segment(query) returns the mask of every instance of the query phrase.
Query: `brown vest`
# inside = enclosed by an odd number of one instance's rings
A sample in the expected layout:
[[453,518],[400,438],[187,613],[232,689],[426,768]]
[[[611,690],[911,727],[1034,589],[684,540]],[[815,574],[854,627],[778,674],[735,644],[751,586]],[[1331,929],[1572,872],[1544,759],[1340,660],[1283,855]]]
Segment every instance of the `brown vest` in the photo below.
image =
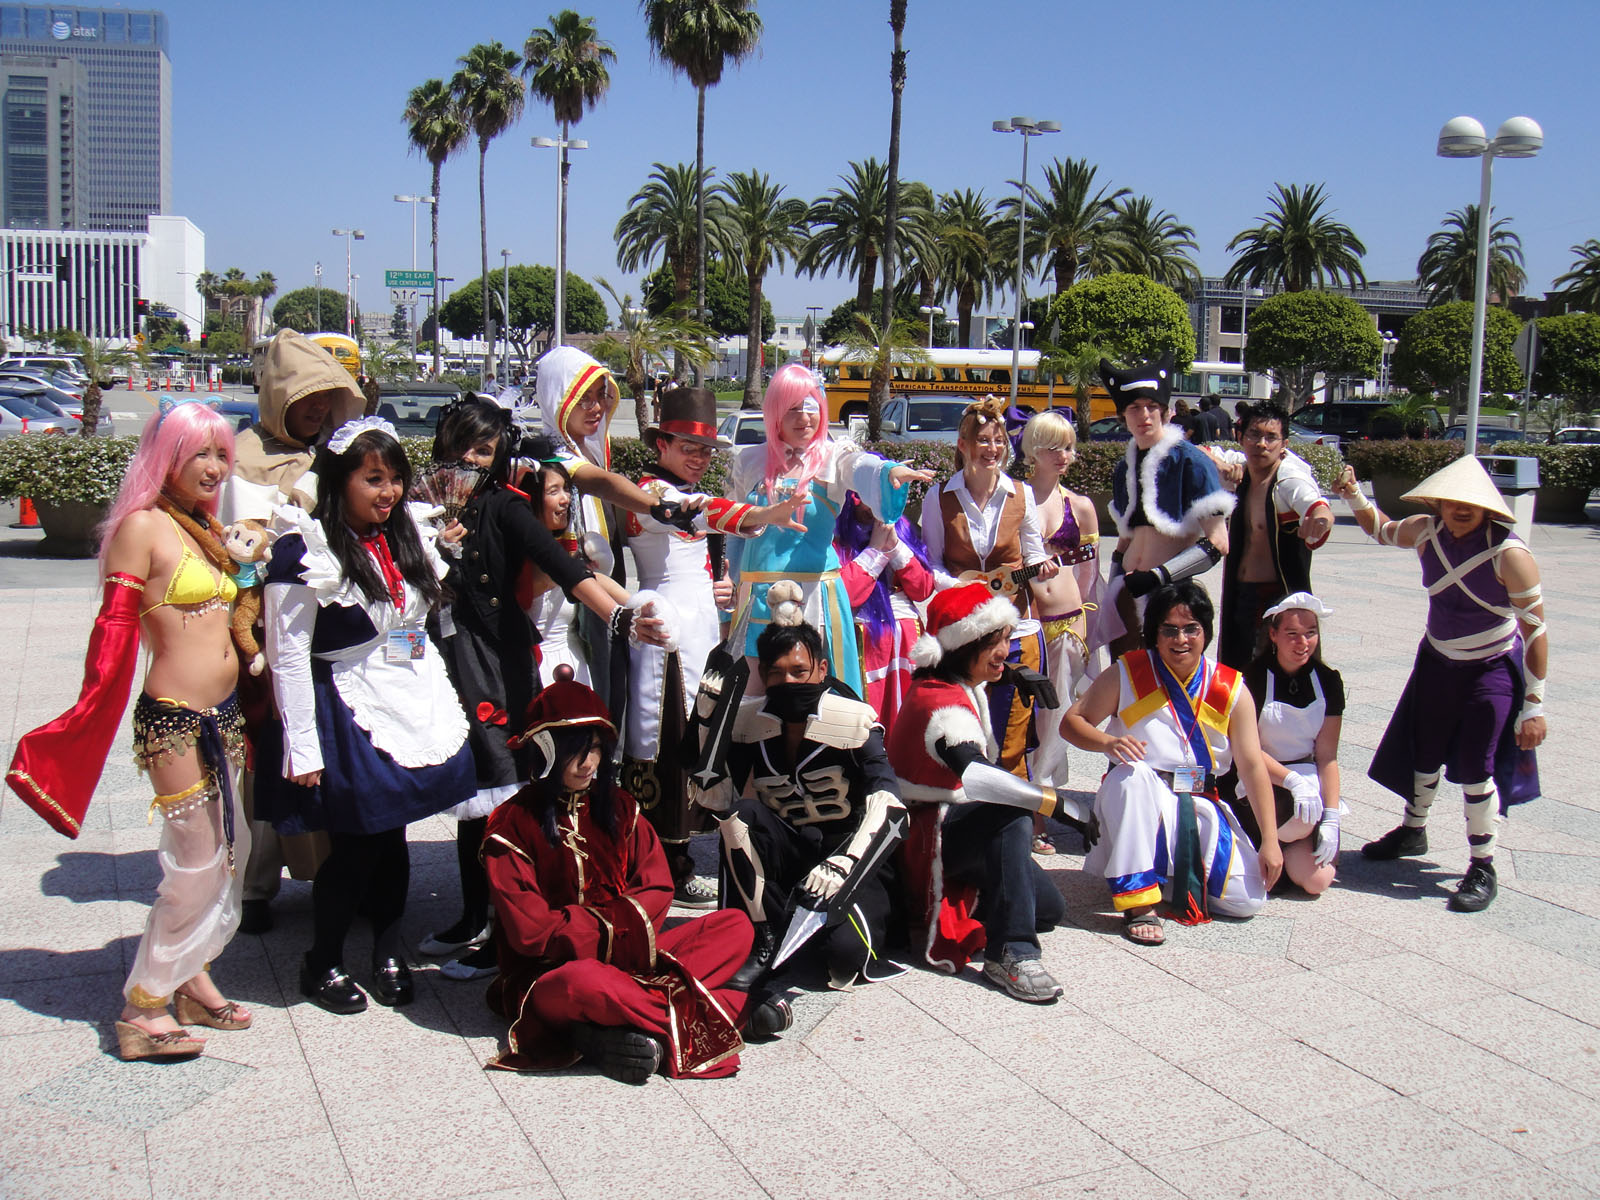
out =
[[[1005,502],[994,542],[988,555],[980,561],[972,542],[970,526],[957,494],[946,488],[941,488],[939,496],[945,533],[944,564],[946,572],[958,577],[965,571],[987,571],[1002,567],[1015,569],[1023,566],[1020,535],[1026,509],[1026,500],[1021,485],[1014,482],[1012,492]],[[1028,615],[1031,603],[1030,589],[1022,584],[1013,600],[1023,617]]]

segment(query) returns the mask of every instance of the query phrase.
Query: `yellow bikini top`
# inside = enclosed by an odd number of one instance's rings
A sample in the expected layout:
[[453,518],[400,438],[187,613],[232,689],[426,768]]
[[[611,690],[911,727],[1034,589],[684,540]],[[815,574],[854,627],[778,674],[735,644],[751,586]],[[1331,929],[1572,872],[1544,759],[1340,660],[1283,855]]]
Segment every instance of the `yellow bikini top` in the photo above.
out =
[[232,603],[237,596],[237,588],[233,580],[227,575],[214,576],[202,558],[189,548],[176,521],[169,516],[182,547],[179,565],[172,575],[164,599],[141,612],[141,617],[163,606],[193,607],[215,602],[225,605]]

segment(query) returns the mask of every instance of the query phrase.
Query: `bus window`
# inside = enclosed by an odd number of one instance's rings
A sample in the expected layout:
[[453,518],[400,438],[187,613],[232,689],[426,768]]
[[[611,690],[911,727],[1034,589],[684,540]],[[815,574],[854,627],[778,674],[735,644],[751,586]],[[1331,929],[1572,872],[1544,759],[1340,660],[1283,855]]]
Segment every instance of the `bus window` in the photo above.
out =
[[830,364],[823,366],[822,373],[825,385],[835,383],[839,380],[839,372],[837,366]]
[[952,366],[938,367],[938,381],[946,383],[957,383],[961,382],[961,368]]
[[1010,382],[1010,370],[997,368],[990,371],[990,383],[999,386],[1009,386]]
[[919,365],[914,370],[912,376],[915,381],[922,382],[935,382],[937,378],[936,373],[934,369],[926,366]]
[[1029,368],[1019,368],[1018,377],[1019,383],[1023,385],[1030,385],[1036,383],[1036,371]]
[[909,368],[900,364],[893,365],[892,374],[893,380],[897,382],[904,382],[911,378],[912,374]]
[[993,373],[989,368],[969,367],[966,370],[966,381],[970,383],[988,384]]
[[842,378],[849,380],[865,380],[867,376],[863,367],[855,365],[844,365],[842,368]]

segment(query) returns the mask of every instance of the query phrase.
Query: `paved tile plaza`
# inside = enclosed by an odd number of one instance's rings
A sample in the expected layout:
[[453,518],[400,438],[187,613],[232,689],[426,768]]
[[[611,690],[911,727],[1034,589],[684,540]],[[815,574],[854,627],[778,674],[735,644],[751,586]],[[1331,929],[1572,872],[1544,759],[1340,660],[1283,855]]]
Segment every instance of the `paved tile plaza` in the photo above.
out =
[[[1372,548],[1346,518],[1317,558],[1318,589],[1338,613],[1325,627],[1325,657],[1346,676],[1345,789],[1350,805],[1340,883],[1323,898],[1277,897],[1252,922],[1170,930],[1166,947],[1138,949],[1118,938],[1103,883],[1084,877],[1072,834],[1046,867],[1068,899],[1069,924],[1044,938],[1045,960],[1067,989],[1064,1001],[1043,1009],[1011,1001],[977,981],[921,971],[850,994],[802,993],[786,1038],[748,1051],[735,1079],[623,1086],[586,1071],[524,1077],[482,1070],[501,1030],[473,984],[454,984],[424,966],[414,1006],[338,1018],[299,999],[295,973],[310,932],[309,886],[286,882],[271,934],[237,938],[215,970],[224,990],[256,1010],[253,1030],[210,1035],[208,1056],[185,1065],[122,1064],[109,1026],[159,872],[145,788],[120,742],[81,838],[65,841],[6,792],[0,807],[0,1197],[603,1197],[1071,1197],[1589,1197],[1600,1195],[1600,799],[1593,782],[1600,618],[1600,526],[1536,530],[1552,632],[1551,742],[1541,754],[1546,798],[1516,811],[1501,836],[1499,901],[1474,917],[1447,913],[1443,901],[1466,858],[1458,791],[1447,789],[1434,809],[1431,855],[1397,864],[1365,864],[1356,848],[1395,823],[1400,805],[1363,774],[1411,662],[1424,610],[1414,556]],[[59,713],[77,694],[86,632],[97,600],[91,566],[0,557],[0,727],[7,759],[16,735]],[[453,825],[439,818],[414,826],[409,943],[457,915]],[[1099,763],[1075,753],[1074,784],[1091,789]],[[368,956],[358,931],[348,959],[358,968]]]

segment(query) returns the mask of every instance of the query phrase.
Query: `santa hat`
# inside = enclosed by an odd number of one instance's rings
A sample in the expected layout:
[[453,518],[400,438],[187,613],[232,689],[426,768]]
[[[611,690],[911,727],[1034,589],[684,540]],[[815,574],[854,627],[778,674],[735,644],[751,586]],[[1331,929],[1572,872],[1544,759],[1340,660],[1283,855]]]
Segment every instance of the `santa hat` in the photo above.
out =
[[1468,454],[1429,476],[1401,497],[1406,501],[1451,502],[1472,505],[1483,509],[1491,518],[1507,523],[1514,522],[1515,518],[1481,462],[1473,455]]
[[542,756],[543,762],[535,777],[544,778],[555,765],[554,729],[565,727],[590,727],[600,733],[603,740],[615,741],[618,733],[606,707],[592,689],[575,681],[570,667],[564,665],[557,668],[555,681],[535,695],[527,708],[523,732],[506,740],[513,750],[531,744]]
[[940,662],[944,654],[979,640],[998,630],[1014,628],[1020,621],[1018,610],[1008,599],[995,595],[988,584],[980,581],[959,586],[937,593],[929,604],[926,631],[912,647],[911,658],[918,667],[932,667]]

